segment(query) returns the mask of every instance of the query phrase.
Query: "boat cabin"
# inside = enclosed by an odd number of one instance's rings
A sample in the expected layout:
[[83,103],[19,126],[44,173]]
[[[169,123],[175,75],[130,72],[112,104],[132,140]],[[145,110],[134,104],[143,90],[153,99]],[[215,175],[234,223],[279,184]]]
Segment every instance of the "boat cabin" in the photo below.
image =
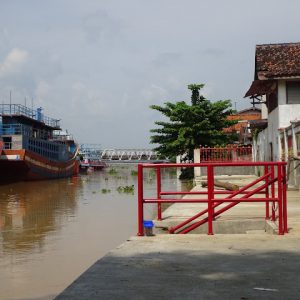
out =
[[35,110],[19,104],[0,104],[0,138],[2,141],[5,149],[18,150],[22,149],[34,152],[49,159],[58,161],[66,159],[70,152],[73,152],[71,148],[74,147],[70,141],[73,140],[60,134],[61,130],[59,120],[47,117],[42,112],[42,107]]

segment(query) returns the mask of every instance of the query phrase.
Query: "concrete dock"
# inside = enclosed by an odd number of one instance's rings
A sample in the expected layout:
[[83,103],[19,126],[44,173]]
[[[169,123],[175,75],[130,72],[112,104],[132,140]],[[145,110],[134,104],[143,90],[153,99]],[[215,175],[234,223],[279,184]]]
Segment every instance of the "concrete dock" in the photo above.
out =
[[[60,300],[65,299],[229,299],[300,299],[300,196],[299,191],[288,191],[288,221],[289,233],[283,236],[268,234],[263,230],[249,230],[243,234],[218,234],[211,236],[204,234],[175,235],[161,234],[151,237],[132,237],[98,261],[76,280],[60,295],[56,299]],[[242,204],[240,208],[236,207],[229,219],[242,214],[262,216],[252,204]],[[191,207],[183,209],[176,204],[171,206],[172,214],[176,214],[180,217],[180,209],[184,217],[196,210]],[[170,211],[164,213],[167,219]]]

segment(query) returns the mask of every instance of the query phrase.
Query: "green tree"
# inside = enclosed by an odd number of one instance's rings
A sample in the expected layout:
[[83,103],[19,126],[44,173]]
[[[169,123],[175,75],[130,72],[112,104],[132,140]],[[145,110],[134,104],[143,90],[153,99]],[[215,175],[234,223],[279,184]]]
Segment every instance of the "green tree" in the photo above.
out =
[[187,87],[192,91],[191,100],[191,106],[184,101],[174,103],[168,102],[164,103],[164,106],[155,105],[151,105],[150,108],[158,111],[164,115],[168,120],[155,122],[159,127],[151,130],[152,135],[149,142],[159,145],[155,149],[160,155],[171,158],[180,155],[186,154],[186,160],[193,160],[193,150],[201,145],[213,146],[227,143],[231,138],[224,134],[223,129],[236,123],[237,122],[226,118],[233,113],[230,100],[224,100],[212,102],[200,95],[200,90],[205,86],[202,84],[191,84]]

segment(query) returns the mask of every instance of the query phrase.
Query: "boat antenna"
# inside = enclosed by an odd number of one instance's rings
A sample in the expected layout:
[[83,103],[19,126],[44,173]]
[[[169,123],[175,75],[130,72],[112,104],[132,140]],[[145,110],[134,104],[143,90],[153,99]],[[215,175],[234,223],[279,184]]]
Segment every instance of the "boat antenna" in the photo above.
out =
[[12,95],[12,91],[10,89],[10,114],[11,112],[11,105]]
[[27,101],[26,96],[24,100],[25,102],[25,107],[27,107],[26,103]]

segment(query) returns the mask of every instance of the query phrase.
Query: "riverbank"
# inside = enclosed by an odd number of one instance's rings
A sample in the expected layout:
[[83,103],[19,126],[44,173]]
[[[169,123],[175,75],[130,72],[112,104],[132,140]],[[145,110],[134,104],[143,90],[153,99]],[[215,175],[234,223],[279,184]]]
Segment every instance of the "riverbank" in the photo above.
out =
[[123,244],[110,252],[103,258],[99,260],[66,289],[56,300],[74,299],[217,299],[298,299],[300,292],[300,272],[300,203],[298,191],[288,191],[289,227],[290,233],[283,236],[273,235],[254,231],[250,234],[218,234],[211,236],[195,234],[183,235],[157,235],[153,237],[133,237]]
[[[49,300],[55,297],[90,266],[112,249],[124,242],[130,236],[136,234],[136,216],[137,212],[136,199],[136,167],[127,164],[107,168],[103,170],[86,174],[81,174],[77,177],[46,181],[20,182],[0,186],[0,299],[12,300],[29,299]],[[147,185],[144,192],[150,192],[155,186],[154,180],[151,181],[146,172]],[[163,177],[167,185],[173,186],[175,175],[171,177],[164,173]],[[148,210],[149,216],[153,212]]]

